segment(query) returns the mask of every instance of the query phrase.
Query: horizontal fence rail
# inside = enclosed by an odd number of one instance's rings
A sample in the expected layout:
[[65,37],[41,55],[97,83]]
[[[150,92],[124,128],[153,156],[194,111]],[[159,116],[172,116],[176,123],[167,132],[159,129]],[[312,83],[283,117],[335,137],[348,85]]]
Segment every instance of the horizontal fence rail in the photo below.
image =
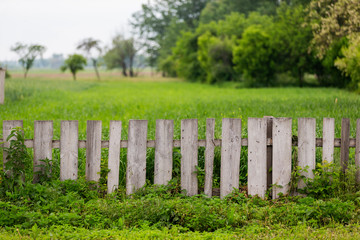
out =
[[[79,132],[78,121],[61,121],[61,140],[53,140],[53,121],[34,121],[34,139],[25,139],[26,147],[34,149],[34,166],[42,164],[40,160],[52,158],[52,149],[60,148],[60,180],[76,180],[78,176],[78,150],[86,147],[86,179],[90,181],[99,181],[101,165],[101,148],[109,148],[108,163],[108,193],[113,192],[119,185],[120,148],[127,148],[126,193],[130,195],[146,184],[146,148],[155,148],[154,171],[154,184],[166,185],[172,179],[173,155],[173,148],[181,148],[181,169],[180,173],[181,187],[190,196],[198,194],[199,190],[197,177],[198,155],[198,147],[205,147],[205,166],[204,193],[211,197],[213,192],[214,147],[221,147],[220,184],[220,198],[224,197],[239,187],[240,157],[242,147],[247,147],[248,155],[248,194],[264,197],[266,192],[272,185],[272,197],[277,198],[280,193],[288,193],[292,168],[292,147],[298,147],[297,165],[303,167],[308,167],[308,171],[302,174],[309,178],[313,177],[312,171],[315,167],[316,147],[322,147],[322,161],[333,162],[334,154],[334,148],[340,148],[340,161],[343,171],[347,170],[349,159],[349,148],[355,148],[355,166],[360,167],[360,120],[357,121],[356,138],[350,138],[350,119],[342,119],[341,138],[335,138],[335,120],[331,118],[323,118],[323,138],[316,138],[316,120],[312,118],[298,118],[298,136],[292,136],[292,118],[280,118],[266,117],[262,118],[249,118],[247,128],[248,138],[241,138],[242,130],[242,124],[241,119],[222,119],[222,139],[214,139],[215,125],[215,119],[206,119],[206,139],[198,140],[198,119],[186,119],[181,121],[181,140],[174,139],[174,120],[156,120],[155,140],[147,140],[148,120],[129,120],[128,140],[121,140],[122,121],[110,121],[109,141],[102,141],[102,121],[87,121],[87,135],[86,140],[78,140]],[[10,143],[6,139],[14,127],[23,127],[23,121],[3,121],[3,147],[9,147]],[[360,174],[358,170],[356,177],[357,182],[360,183]],[[7,155],[5,150],[2,156],[5,164]],[[304,182],[299,182],[299,188],[305,187]],[[34,175],[34,182],[38,177]],[[38,170],[36,166],[34,172]]]

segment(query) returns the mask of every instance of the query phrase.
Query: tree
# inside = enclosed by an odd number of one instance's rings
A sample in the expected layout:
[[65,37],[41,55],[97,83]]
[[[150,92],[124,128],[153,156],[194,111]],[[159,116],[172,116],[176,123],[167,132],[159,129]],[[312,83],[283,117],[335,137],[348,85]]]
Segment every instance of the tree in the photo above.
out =
[[309,16],[311,20],[311,26],[314,34],[314,38],[312,42],[312,48],[316,50],[319,58],[323,58],[333,43],[344,37],[348,37],[354,34],[360,34],[360,5],[358,0],[314,0],[310,2],[309,12]]
[[239,42],[239,46],[234,48],[234,60],[235,68],[251,85],[256,86],[270,86],[275,73],[275,64],[273,57],[273,51],[272,47],[270,43],[270,35],[258,26],[254,25],[246,29],[243,35],[243,37]]
[[[100,80],[100,77],[98,69],[98,58],[101,54],[102,53],[102,49],[100,46],[100,40],[96,40],[91,38],[88,38],[83,40],[78,44],[77,49],[79,49],[83,50],[87,57],[88,59],[89,57],[92,61],[93,66],[96,73],[97,79]],[[98,54],[97,53],[98,57],[97,58],[93,56],[92,52],[94,51],[92,50],[96,50]]]
[[79,70],[83,70],[87,63],[86,58],[81,55],[77,54],[72,54],[74,55],[69,55],[69,57],[65,60],[64,64],[61,68],[61,71],[65,72],[68,68],[69,69],[73,76],[74,81],[76,81],[76,74]]
[[23,68],[24,70],[24,77],[26,80],[28,72],[31,68],[33,66],[35,59],[39,56],[43,57],[42,56],[46,50],[45,46],[35,44],[33,45],[26,45],[18,42],[10,49],[15,52],[20,56],[19,62]]
[[125,39],[122,35],[117,35],[113,38],[111,47],[104,56],[104,59],[108,69],[122,68],[122,72],[124,76],[128,76],[127,70],[129,66],[129,74],[131,77],[135,76],[133,68],[134,63],[134,59],[138,50],[135,46],[135,42],[134,38]]
[[[160,50],[165,48],[169,50],[175,46],[176,41],[171,41],[172,44],[168,45],[162,45],[165,43],[169,43],[169,41],[162,41],[167,38],[166,34],[170,27],[175,27],[177,24],[184,25],[189,29],[195,29],[198,25],[201,11],[209,0],[153,0],[152,3],[148,2],[148,4],[143,4],[141,10],[132,15],[131,23],[139,36],[139,39],[143,39],[142,45],[144,46],[149,57],[149,64],[153,67],[159,62]],[[164,59],[169,55],[164,55],[160,56]],[[177,32],[179,37],[180,33],[181,32]]]

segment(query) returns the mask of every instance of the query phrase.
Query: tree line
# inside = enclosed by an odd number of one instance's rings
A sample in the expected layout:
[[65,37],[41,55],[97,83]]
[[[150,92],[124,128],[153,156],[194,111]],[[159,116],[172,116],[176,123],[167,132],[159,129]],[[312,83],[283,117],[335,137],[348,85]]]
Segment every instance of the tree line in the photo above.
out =
[[[304,86],[306,73],[315,77],[318,85],[323,86],[349,87],[355,89],[359,88],[360,78],[360,5],[357,0],[197,0],[153,0],[147,4],[143,4],[141,10],[133,15],[131,22],[148,54],[148,61],[150,65],[155,67],[166,76],[181,77],[191,81],[200,81],[206,83],[213,83],[229,81],[245,82],[248,86],[271,86],[289,83]],[[288,83],[283,79],[289,79]]]

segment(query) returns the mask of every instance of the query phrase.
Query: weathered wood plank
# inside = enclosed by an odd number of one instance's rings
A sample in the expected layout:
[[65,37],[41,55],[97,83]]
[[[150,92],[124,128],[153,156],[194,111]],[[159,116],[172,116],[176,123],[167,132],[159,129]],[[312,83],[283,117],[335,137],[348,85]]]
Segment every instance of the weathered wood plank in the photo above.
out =
[[266,135],[267,137],[267,143],[266,141],[267,147],[267,188],[268,189],[271,187],[272,183],[272,159],[273,151],[272,144],[270,145],[268,144],[268,140],[271,140],[272,142],[273,133],[272,135],[273,125],[273,116],[265,116],[264,119],[266,119],[267,129]]
[[174,125],[174,120],[156,120],[156,130],[155,151],[155,155],[154,178],[154,184],[163,185],[167,185],[172,178],[173,154],[173,147]]
[[[11,133],[11,132],[13,129],[14,128],[19,127],[23,128],[23,121],[21,120],[16,120],[12,121],[3,121],[3,139],[2,141],[4,142],[3,147],[7,147],[6,148],[10,147],[10,142],[6,141],[6,140]],[[7,152],[5,151],[3,151],[3,168],[5,171],[5,163],[7,162],[6,157],[7,159]],[[13,136],[10,140],[14,139]]]
[[223,198],[234,190],[239,188],[239,178],[240,164],[241,142],[241,119],[229,119],[225,118],[222,122],[222,147],[221,151],[220,188],[220,197]]
[[[315,164],[316,158],[315,160],[316,148],[316,119],[312,118],[299,118],[298,121],[298,166],[304,169],[307,165],[308,167],[307,172],[303,172],[303,176],[307,178],[313,178],[313,169],[315,169]],[[299,188],[305,187],[304,181],[300,181]]]
[[356,175],[356,183],[359,184],[360,184],[360,119],[357,119],[356,128],[356,142],[355,157]]
[[0,104],[4,104],[5,96],[5,77],[6,73],[5,69],[1,69],[0,67]]
[[71,179],[69,180],[76,180],[78,177],[78,121],[61,121],[61,125],[60,148],[60,181]]
[[215,146],[214,141],[215,123],[215,119],[207,119],[206,122],[206,134],[205,155],[205,177],[204,190],[204,194],[211,198],[212,195],[213,176],[214,160],[214,152]]
[[147,134],[147,130],[148,120],[130,120],[129,123],[128,144],[127,159],[126,185],[126,191],[127,195],[131,195],[138,189],[144,186],[146,181],[146,148]]
[[181,153],[182,157],[181,162],[181,186],[182,190],[186,190],[186,195],[191,196],[198,194],[198,183],[196,171],[197,171],[196,167],[198,166],[198,123],[197,119],[186,119],[181,121]]
[[[52,149],[53,127],[53,121],[35,121],[34,124],[34,173],[38,172],[41,170],[40,164],[41,165],[44,163],[39,160],[43,160],[47,159],[52,160]],[[38,175],[34,174],[34,182],[38,182]]]
[[119,182],[119,172],[120,156],[121,134],[122,126],[122,122],[120,121],[110,121],[109,143],[108,167],[109,170],[107,182],[107,193],[111,193],[118,188]]
[[249,118],[248,121],[248,194],[253,196],[257,195],[264,199],[267,188],[267,143],[266,145],[267,137],[267,119],[255,118]]
[[102,126],[102,122],[100,121],[87,121],[87,130],[86,153],[86,180],[90,181],[94,181],[98,182],[100,178],[101,162],[101,140]]
[[341,134],[341,148],[340,152],[341,158],[341,164],[343,172],[345,172],[347,169],[348,164],[349,160],[349,156],[350,130],[350,120],[346,118],[347,119],[342,119]]
[[[286,194],[289,189],[289,185],[291,178],[291,171],[292,137],[292,118],[274,118],[273,121],[273,167],[272,171],[273,175],[273,199],[277,198],[280,193]],[[277,185],[282,186],[282,188],[275,186]]]
[[334,118],[324,118],[323,121],[323,135],[322,148],[323,146],[322,153],[322,161],[325,162],[332,163],[333,161],[334,150],[335,140],[335,122]]

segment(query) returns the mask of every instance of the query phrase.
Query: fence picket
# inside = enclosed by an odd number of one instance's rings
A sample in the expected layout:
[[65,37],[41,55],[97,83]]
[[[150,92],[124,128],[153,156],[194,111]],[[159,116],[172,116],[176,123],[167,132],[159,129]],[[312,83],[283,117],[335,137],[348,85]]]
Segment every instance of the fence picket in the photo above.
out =
[[196,168],[198,164],[198,123],[197,119],[186,119],[181,121],[181,157],[182,155],[181,164],[181,186],[182,190],[186,190],[186,195],[191,196],[198,194],[198,182],[197,177]]
[[257,118],[249,118],[248,121],[248,195],[257,195],[264,199],[267,188],[267,131],[267,119]]
[[356,141],[355,158],[356,176],[356,183],[359,184],[360,184],[360,119],[357,119],[356,130]]
[[98,182],[100,178],[101,162],[101,142],[102,122],[100,121],[93,121],[89,120],[88,122],[87,120],[87,130],[86,153],[86,180],[90,181],[94,181]]
[[173,146],[174,124],[174,120],[156,120],[156,132],[155,155],[154,178],[154,184],[163,185],[167,185],[169,181],[170,181],[172,177],[173,155]]
[[60,179],[61,181],[69,179],[74,180],[78,179],[78,121],[62,121],[61,124],[60,150]]
[[[315,169],[315,162],[316,140],[316,119],[312,118],[299,118],[298,121],[298,165],[303,168],[308,167],[307,172],[303,172],[303,175],[308,178],[313,178],[313,169]],[[300,181],[299,188],[305,187],[304,181]]]
[[148,120],[129,120],[128,144],[127,161],[126,184],[126,191],[127,195],[131,195],[133,193],[138,189],[144,186],[146,181],[146,152],[147,134],[147,130]]
[[[292,143],[292,118],[274,118],[273,121],[273,167],[272,171],[273,175],[273,199],[277,198],[280,193],[287,193],[289,189],[288,185],[291,179],[291,165]],[[276,186],[277,185],[283,186],[281,188]]]
[[109,142],[108,168],[109,170],[107,182],[107,192],[111,194],[114,190],[118,188],[119,182],[119,170],[120,154],[121,138],[122,122],[120,121],[110,121]]
[[[6,141],[6,140],[11,133],[12,129],[18,127],[24,128],[23,127],[23,121],[21,120],[16,120],[12,121],[3,121],[3,139],[4,143],[3,146],[8,148],[9,146],[10,148],[10,142]],[[7,152],[5,151],[3,151],[3,168],[5,171],[5,164],[7,161]],[[12,138],[9,140],[13,139],[15,138]]]
[[325,162],[331,163],[333,162],[334,148],[335,140],[334,142],[335,136],[335,122],[334,118],[324,118],[323,121],[323,139],[322,160]]
[[215,123],[215,119],[207,119],[206,122],[206,136],[205,157],[205,177],[204,190],[204,194],[211,198],[212,195],[212,188],[213,178],[214,152],[215,146],[214,141]]
[[239,176],[240,164],[241,142],[241,119],[229,119],[225,118],[222,122],[222,146],[221,153],[220,186],[220,197],[223,198],[234,190],[239,188]]
[[341,165],[344,173],[346,171],[349,159],[349,155],[350,131],[350,120],[348,119],[342,119],[341,132],[341,148],[340,152],[341,158]]
[[[44,165],[42,164],[44,163],[39,160],[43,160],[47,159],[52,160],[52,149],[53,127],[53,122],[51,121],[35,121],[34,124],[34,172],[35,173],[41,170],[40,165]],[[38,181],[38,175],[34,173],[34,183]]]

